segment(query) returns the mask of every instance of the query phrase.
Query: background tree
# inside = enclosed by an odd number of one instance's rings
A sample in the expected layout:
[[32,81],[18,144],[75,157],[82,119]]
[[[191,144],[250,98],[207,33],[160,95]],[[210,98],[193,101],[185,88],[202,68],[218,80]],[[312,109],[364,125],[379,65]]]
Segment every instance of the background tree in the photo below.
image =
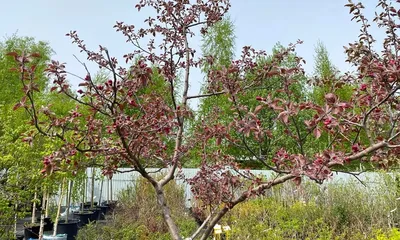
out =
[[[271,158],[273,152],[277,150],[275,146],[293,148],[297,143],[284,138],[283,128],[276,128],[275,123],[276,114],[274,112],[263,110],[264,117],[260,120],[260,124],[265,128],[269,129],[268,133],[275,136],[274,141],[267,136],[262,143],[253,141],[250,139],[242,139],[244,144],[243,147],[226,148],[233,143],[220,144],[219,140],[213,144],[209,143],[207,150],[209,152],[214,152],[221,148],[228,149],[229,153],[235,156],[235,161],[239,163],[241,167],[265,168],[267,166],[253,157],[254,153],[250,147],[267,158]],[[211,70],[216,70],[228,67],[233,59],[235,49],[234,38],[234,26],[230,19],[227,18],[211,27],[203,37],[203,42],[202,47],[203,55],[212,59],[212,68],[206,60],[203,64],[202,71],[207,74]],[[231,101],[227,95],[210,93],[201,99],[195,122],[196,127],[205,119],[210,120],[206,124],[216,124],[227,125],[232,121],[234,116]],[[250,86],[255,76],[249,71],[246,77],[249,82],[249,86],[245,94],[237,96],[237,101],[251,109],[255,109],[259,105],[256,97],[271,93],[275,97],[288,98],[284,94],[277,92],[282,86],[282,79],[278,76],[268,77],[264,77],[257,86]],[[256,61],[259,69],[270,64],[274,57],[273,55],[285,50],[283,46],[278,43],[273,49],[270,55],[260,56]],[[304,73],[297,76],[299,83],[291,85],[291,89],[295,92],[296,97],[306,98],[306,88],[302,87],[306,84]],[[281,66],[295,67],[297,55],[293,52],[288,58],[281,62]],[[200,160],[201,152],[192,151],[194,152],[187,158],[192,161],[197,161],[197,167]],[[203,94],[211,91],[209,90],[216,87],[209,83],[206,75],[205,83],[202,90]],[[236,135],[235,129],[231,129],[230,135]],[[210,118],[211,114],[217,116],[214,118]],[[223,88],[221,84],[217,88]]]
[[[234,58],[235,44],[234,24],[228,16],[218,22],[208,29],[206,33],[203,35],[201,48],[203,56],[213,62],[212,66],[208,61],[202,62],[201,71],[205,75],[203,84],[200,90],[201,95],[208,92],[207,75],[211,68],[216,69],[220,69],[228,66]],[[205,119],[204,117],[216,111],[219,112],[220,119],[208,119],[213,122],[217,120],[226,123],[230,121],[231,114],[222,115],[222,113],[226,111],[230,112],[228,96],[222,95],[216,95],[210,94],[210,96],[199,99],[199,105],[196,111],[197,113],[194,119],[189,119],[189,135],[193,135],[195,128],[201,124]],[[184,159],[185,166],[190,167],[198,167],[201,161],[201,149],[191,150],[189,155]],[[209,147],[210,152],[222,147],[219,143],[217,147],[214,142],[213,148]]]
[[[2,86],[0,90],[0,197],[1,225],[4,226],[8,225],[18,218],[25,216],[26,211],[31,211],[31,203],[35,190],[40,191],[40,187],[43,180],[39,172],[42,168],[41,159],[55,149],[50,140],[39,136],[30,145],[25,142],[21,141],[22,135],[35,129],[27,123],[32,119],[24,112],[18,112],[12,111],[16,101],[20,100],[24,94],[21,90],[21,86],[18,82],[19,74],[8,70],[14,65],[14,59],[6,54],[13,50],[21,53],[21,48],[40,53],[43,57],[34,61],[39,72],[37,80],[38,86],[42,89],[46,88],[47,84],[47,79],[44,73],[46,67],[52,53],[51,49],[47,43],[27,37],[21,37],[14,35],[5,39],[5,41],[0,43],[0,82]],[[12,237],[4,234],[2,237],[7,238]],[[14,235],[14,231],[8,233]]]
[[[330,60],[328,51],[323,43],[319,41],[315,48],[315,60],[314,77],[311,82],[310,100],[319,104],[323,103],[326,94],[333,92],[340,99],[344,101],[348,101],[351,99],[354,92],[358,87],[358,85],[351,82],[342,81],[343,77],[343,73],[340,72],[337,67],[333,65],[332,61]],[[361,171],[366,168],[374,169],[375,166],[368,161],[363,163],[357,160],[338,168],[339,170],[344,169],[347,171],[353,171],[357,169]],[[317,139],[311,144],[321,150],[331,147],[332,136],[326,133],[322,133],[320,138]],[[368,144],[365,134],[360,132],[359,141]],[[348,143],[345,147],[349,147],[356,143]]]
[[44,73],[44,69],[47,67],[46,64],[50,59],[53,52],[48,43],[41,41],[37,41],[33,38],[29,37],[20,37],[14,34],[10,37],[7,37],[4,41],[0,43],[0,82],[3,87],[0,90],[0,104],[10,104],[14,105],[16,101],[22,98],[23,92],[17,90],[21,89],[21,85],[17,81],[13,81],[10,79],[18,79],[19,77],[18,73],[9,71],[9,70],[13,65],[13,59],[5,54],[15,51],[21,54],[21,49],[25,49],[26,51],[39,53],[43,57],[35,63],[37,67],[38,72],[37,81],[41,89],[45,88],[47,83],[47,79]]

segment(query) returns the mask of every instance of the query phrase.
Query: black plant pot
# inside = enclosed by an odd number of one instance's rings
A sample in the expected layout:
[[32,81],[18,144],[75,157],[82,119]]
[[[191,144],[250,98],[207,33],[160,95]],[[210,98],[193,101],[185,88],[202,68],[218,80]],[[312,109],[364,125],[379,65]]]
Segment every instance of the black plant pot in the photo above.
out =
[[87,209],[91,207],[91,204],[89,203],[80,203],[81,210],[83,206],[83,209]]
[[100,208],[96,207],[94,208],[86,209],[89,211],[93,212],[92,216],[90,220],[91,221],[96,221],[100,219],[100,217],[101,213],[102,213]]
[[[44,224],[45,222],[44,229],[42,230],[47,231],[52,231],[53,229],[53,223],[50,217],[46,217],[45,219],[44,217]],[[39,217],[37,217],[37,222],[40,222],[41,218]]]
[[30,238],[34,239],[38,239],[39,235],[40,226],[39,225],[35,226],[37,225],[33,226],[27,227],[24,228],[24,236],[26,240],[30,239]]
[[103,220],[105,219],[105,215],[106,215],[108,210],[108,206],[97,206],[97,208],[99,208],[101,210],[99,218],[99,220]]
[[78,212],[75,212],[73,213],[75,217],[76,218],[80,220],[80,223],[78,225],[79,227],[83,227],[85,225],[89,223],[89,221],[91,221],[93,213],[92,211],[83,211]]
[[24,240],[24,235],[17,234],[16,237],[17,240]]
[[[89,205],[89,208],[91,206],[91,202],[85,202],[85,206],[88,205]],[[98,202],[93,202],[93,205],[96,206],[98,205]]]
[[66,220],[60,220],[57,225],[57,234],[67,234],[67,240],[74,240],[76,235],[78,234],[78,228],[79,220],[75,220],[69,220],[67,224],[65,221]]
[[108,202],[104,203],[105,204],[103,205],[108,207],[108,209],[107,211],[109,212],[113,212],[117,206],[117,201],[110,201],[107,203]]
[[[91,208],[92,204],[91,206],[91,202],[84,202],[86,203],[81,203],[80,205],[82,208],[82,205],[84,209],[88,209]],[[94,202],[93,205],[95,207],[99,204],[96,202]]]

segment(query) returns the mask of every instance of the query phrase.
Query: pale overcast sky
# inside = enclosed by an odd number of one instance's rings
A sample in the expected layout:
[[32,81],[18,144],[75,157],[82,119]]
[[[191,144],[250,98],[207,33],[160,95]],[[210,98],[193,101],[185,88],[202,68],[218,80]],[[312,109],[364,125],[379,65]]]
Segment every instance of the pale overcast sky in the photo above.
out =
[[[76,30],[88,47],[97,50],[99,44],[108,48],[112,55],[121,58],[123,54],[132,51],[131,46],[125,43],[124,37],[112,28],[116,21],[122,21],[139,26],[150,13],[144,8],[138,13],[134,7],[139,0],[18,0],[10,1],[2,0],[2,11],[0,18],[0,35],[9,36],[18,31],[18,36],[30,36],[49,42],[56,53],[53,58],[62,62],[67,62],[68,71],[84,75],[84,71],[72,55],[77,54],[82,60],[86,60],[84,56],[79,54],[79,49],[64,35],[71,30]],[[348,0],[231,0],[232,6],[229,14],[234,22],[236,29],[236,37],[237,55],[239,55],[242,46],[250,45],[257,49],[263,49],[269,52],[276,43],[280,42],[285,45],[298,39],[304,40],[304,44],[298,47],[297,53],[307,61],[305,68],[308,75],[313,73],[313,63],[314,47],[319,39],[326,45],[333,63],[343,72],[350,69],[346,63],[343,46],[356,40],[359,33],[359,24],[350,21],[351,17],[344,6]],[[367,0],[362,1],[366,7],[366,15],[372,17],[375,10],[376,0]],[[192,86],[192,93],[198,93],[197,83]],[[194,76],[199,83],[203,78],[196,72]],[[200,46],[200,41],[196,39],[192,44]],[[70,79],[75,86],[78,80]],[[92,72],[96,72],[97,68],[91,68]]]

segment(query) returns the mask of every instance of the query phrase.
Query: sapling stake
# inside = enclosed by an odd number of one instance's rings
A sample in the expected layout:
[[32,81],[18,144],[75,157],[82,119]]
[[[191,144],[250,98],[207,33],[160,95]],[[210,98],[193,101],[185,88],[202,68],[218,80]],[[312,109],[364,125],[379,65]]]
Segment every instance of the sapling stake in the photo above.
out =
[[14,208],[15,208],[14,219],[14,234],[16,237],[17,231],[17,215],[18,203],[15,203]]
[[66,217],[65,222],[68,223],[69,215],[71,200],[72,193],[73,181],[69,181],[69,184],[67,190],[67,196]]
[[[36,209],[37,193],[37,187],[35,187],[34,197],[33,202],[32,212],[31,225],[33,226],[36,222]],[[17,225],[17,216],[15,213],[15,219],[14,232],[16,233],[14,233],[16,236],[17,227],[16,229]],[[17,208],[18,205],[16,203],[15,207]]]
[[110,201],[110,178],[107,178],[107,202],[109,205]]
[[59,218],[61,207],[62,202],[64,194],[64,189],[66,178],[64,177],[62,182],[60,195],[57,208],[57,212],[54,224],[53,232],[53,236],[56,236],[57,232],[57,227],[59,219]]
[[94,193],[95,177],[94,170],[95,170],[93,166],[92,169],[91,184],[91,208],[94,208]]
[[[17,221],[18,215],[17,217],[18,206],[18,202],[17,200],[14,206],[14,233],[15,237],[17,233]],[[17,174],[17,180],[19,175],[20,174]],[[17,183],[18,185],[18,180]],[[18,167],[18,164],[17,165]]]
[[103,182],[104,182],[103,178],[102,178],[100,186],[100,193],[99,200],[99,204],[101,204],[102,197],[103,187]]
[[49,196],[47,196],[45,210],[45,218],[49,217],[48,216],[49,208]]
[[42,240],[43,238],[44,222],[45,214],[45,210],[44,208],[47,204],[48,198],[48,194],[46,189],[43,194],[42,208],[41,211],[40,225],[39,232],[39,240]]
[[80,209],[82,213],[84,210],[84,205],[85,201],[86,197],[85,199],[86,187],[86,176],[85,179],[83,181],[83,185],[81,191],[82,189],[82,199],[81,199],[82,201]]
[[113,189],[112,182],[112,178],[110,178],[110,200],[112,203],[113,199]]
[[84,190],[83,199],[83,203],[86,203],[87,201],[87,200],[88,196],[87,198],[88,192],[87,194],[88,188],[88,180],[87,176],[88,178],[87,174],[84,181]]
[[31,222],[33,225],[36,221],[36,209],[37,193],[37,187],[35,187],[34,198],[32,210],[32,217]]

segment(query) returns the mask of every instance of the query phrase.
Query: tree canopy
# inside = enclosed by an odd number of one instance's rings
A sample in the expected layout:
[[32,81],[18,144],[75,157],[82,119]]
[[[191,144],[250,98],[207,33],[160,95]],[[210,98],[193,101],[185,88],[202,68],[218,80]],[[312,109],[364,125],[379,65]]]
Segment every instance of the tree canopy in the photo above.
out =
[[[145,7],[153,8],[156,13],[145,20],[146,28],[138,28],[123,22],[117,22],[114,28],[123,34],[135,50],[124,55],[125,63],[120,63],[105,46],[100,46],[98,51],[89,50],[75,30],[67,34],[82,52],[86,53],[88,61],[94,61],[111,76],[105,81],[97,82],[88,70],[76,93],[69,88],[67,65],[53,60],[44,71],[36,67],[40,54],[26,50],[7,53],[16,61],[16,70],[24,90],[22,99],[14,108],[25,108],[37,130],[26,137],[25,141],[32,142],[37,133],[60,142],[60,148],[43,159],[43,174],[50,175],[64,166],[71,165],[65,170],[73,170],[72,162],[77,154],[84,154],[89,160],[100,156],[103,160],[103,173],[111,177],[118,166],[127,165],[137,172],[153,186],[160,209],[173,239],[183,239],[165,199],[164,187],[179,175],[179,169],[188,157],[197,156],[200,170],[194,178],[187,179],[197,200],[210,210],[210,214],[203,225],[189,239],[201,235],[201,239],[206,239],[220,219],[231,209],[247,199],[261,195],[276,185],[292,180],[300,184],[303,176],[320,183],[331,177],[333,169],[359,160],[382,164],[396,158],[400,147],[399,141],[400,129],[398,124],[400,104],[398,98],[400,69],[399,42],[396,32],[397,10],[385,1],[379,1],[378,8],[381,13],[373,21],[387,32],[382,52],[375,51],[372,44],[374,40],[369,31],[370,25],[362,13],[363,4],[346,4],[355,20],[361,23],[361,33],[358,40],[346,47],[347,61],[357,68],[354,73],[338,74],[330,64],[323,46],[317,49],[317,75],[314,79],[306,76],[303,69],[305,61],[295,53],[296,45],[303,44],[300,40],[287,46],[278,46],[270,53],[247,46],[243,47],[240,56],[232,56],[233,41],[232,28],[229,22],[221,21],[229,10],[230,1],[141,1],[135,6],[139,10]],[[40,106],[35,97],[41,90],[40,77],[46,73],[53,83],[50,89],[72,100],[77,106],[71,111],[58,113],[49,105]],[[263,167],[276,173],[273,178],[258,177],[241,168],[236,159],[242,156],[255,160]],[[200,68],[206,73],[206,83],[200,95],[189,95],[188,90],[193,80],[190,74],[194,68]],[[218,48],[214,49],[203,46],[204,56],[198,56],[192,45],[191,37],[196,34],[206,35],[204,43]],[[151,165],[166,168],[163,177],[159,180],[147,170]],[[198,113],[188,107],[191,100],[205,98]]]

